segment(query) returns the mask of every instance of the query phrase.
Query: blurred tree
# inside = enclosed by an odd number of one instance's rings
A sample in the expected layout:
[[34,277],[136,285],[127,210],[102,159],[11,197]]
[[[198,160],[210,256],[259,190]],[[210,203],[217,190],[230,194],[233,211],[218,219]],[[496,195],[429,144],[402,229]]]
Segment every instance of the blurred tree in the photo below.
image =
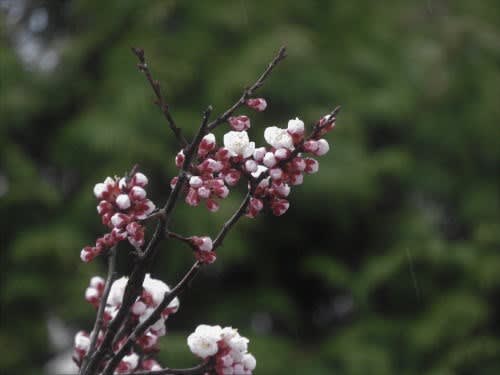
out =
[[[90,275],[103,272],[102,264],[83,265],[77,254],[103,230],[93,208],[92,185],[107,175],[121,174],[137,161],[152,179],[152,197],[161,202],[166,198],[168,181],[174,172],[175,142],[153,102],[151,91],[135,68],[130,46],[143,46],[171,104],[173,112],[187,134],[192,134],[207,103],[218,112],[226,108],[258,73],[281,44],[288,44],[289,57],[261,92],[270,102],[270,110],[256,116],[254,128],[286,123],[289,113],[311,123],[337,103],[344,107],[334,134],[335,146],[321,165],[322,173],[311,177],[294,194],[290,211],[280,221],[270,216],[244,222],[229,236],[214,267],[207,269],[181,301],[181,313],[169,322],[170,335],[163,340],[164,362],[176,367],[194,363],[185,343],[186,334],[201,322],[238,326],[253,339],[251,349],[258,359],[258,374],[496,374],[500,372],[500,230],[500,105],[500,7],[497,1],[322,1],[227,1],[207,2],[99,0],[2,0],[0,141],[1,287],[2,321],[0,367],[11,373],[35,374],[54,353],[48,343],[47,316],[57,315],[74,327],[90,327],[94,312],[82,299]],[[222,223],[238,201],[235,193],[214,217],[202,209],[183,207],[174,226],[187,233],[211,233]],[[183,249],[171,248],[163,252],[153,273],[173,284],[191,260]],[[130,264],[125,255],[119,263],[123,273]]]

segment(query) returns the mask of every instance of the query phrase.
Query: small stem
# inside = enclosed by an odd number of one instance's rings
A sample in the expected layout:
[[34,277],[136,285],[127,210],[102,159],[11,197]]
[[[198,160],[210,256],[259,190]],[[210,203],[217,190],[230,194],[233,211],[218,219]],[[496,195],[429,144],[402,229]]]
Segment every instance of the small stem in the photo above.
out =
[[264,82],[278,64],[280,62],[286,57],[286,47],[284,46],[280,48],[278,53],[270,63],[266,69],[252,86],[244,90],[242,95],[238,101],[221,115],[220,115],[207,126],[210,131],[216,127],[227,120],[238,108],[245,104],[246,100],[252,96],[256,90],[262,86]]
[[159,81],[153,79],[147,63],[145,57],[143,48],[132,48],[132,52],[136,55],[140,62],[138,65],[139,70],[144,73],[154,92],[157,98],[156,104],[159,106],[170,127],[178,141],[182,147],[186,147],[188,143],[182,134],[181,130],[176,124],[170,112],[169,107],[164,98],[161,92],[160,85]]
[[178,369],[164,368],[160,370],[146,371],[137,371],[129,373],[125,373],[121,375],[200,375],[206,373],[214,365],[208,361],[194,367],[182,369]]
[[104,290],[101,299],[97,313],[96,318],[92,332],[90,337],[90,341],[88,353],[85,357],[82,364],[80,373],[84,374],[86,369],[90,354],[94,351],[96,345],[98,334],[102,327],[104,319],[103,319],[105,308],[107,301],[111,288],[113,282],[116,277],[115,268],[116,270],[116,246],[114,246],[109,250],[108,257],[108,272]]
[[215,239],[213,243],[213,247],[212,251],[215,251],[222,243],[227,234],[230,230],[245,213],[253,193],[254,188],[250,188],[247,193],[241,204],[237,210],[230,218],[227,222],[225,222],[221,230]]

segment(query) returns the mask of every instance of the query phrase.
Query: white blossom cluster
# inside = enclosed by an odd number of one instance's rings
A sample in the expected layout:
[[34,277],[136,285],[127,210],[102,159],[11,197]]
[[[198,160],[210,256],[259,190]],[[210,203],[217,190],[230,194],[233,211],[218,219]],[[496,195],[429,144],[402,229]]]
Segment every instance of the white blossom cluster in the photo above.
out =
[[187,342],[192,353],[204,360],[212,356],[215,360],[215,370],[218,375],[251,375],[256,366],[256,360],[254,356],[248,352],[248,339],[240,335],[237,330],[230,327],[221,328],[220,326],[199,325],[193,333],[188,337]]

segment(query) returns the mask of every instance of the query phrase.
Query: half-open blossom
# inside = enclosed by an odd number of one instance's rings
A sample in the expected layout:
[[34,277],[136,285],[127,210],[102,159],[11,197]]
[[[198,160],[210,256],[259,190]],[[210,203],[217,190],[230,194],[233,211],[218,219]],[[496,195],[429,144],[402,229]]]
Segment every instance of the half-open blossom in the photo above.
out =
[[267,107],[267,103],[265,99],[261,98],[251,98],[253,99],[248,99],[246,102],[247,106],[251,108],[260,112],[264,111]]
[[264,133],[264,137],[267,143],[277,149],[280,148],[285,148],[290,150],[294,149],[293,141],[292,137],[286,129],[282,129],[275,126],[273,126],[265,129]]
[[255,149],[255,143],[249,141],[248,135],[246,131],[236,132],[238,131],[230,131],[224,135],[223,141],[225,147],[229,152],[231,156],[240,156],[244,158],[250,157],[253,153]]

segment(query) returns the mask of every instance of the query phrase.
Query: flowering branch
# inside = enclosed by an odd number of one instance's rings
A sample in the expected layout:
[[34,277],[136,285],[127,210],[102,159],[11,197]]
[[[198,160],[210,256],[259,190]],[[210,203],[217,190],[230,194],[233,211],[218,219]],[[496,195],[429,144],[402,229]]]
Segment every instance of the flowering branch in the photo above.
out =
[[184,276],[178,284],[169,292],[165,293],[163,300],[155,309],[149,317],[136,327],[119,350],[108,363],[102,373],[104,375],[111,375],[116,367],[137,340],[137,339],[143,335],[145,331],[159,319],[164,309],[186,288],[189,283],[196,275],[200,267],[200,262],[196,261],[188,272]]
[[140,62],[137,65],[140,71],[144,73],[154,92],[157,98],[156,103],[160,108],[165,117],[168,122],[170,127],[181,146],[184,147],[187,145],[187,141],[182,134],[181,130],[176,124],[170,112],[169,106],[166,102],[161,92],[160,84],[158,80],[154,80],[152,76],[147,63],[145,59],[144,50],[141,48],[132,48],[133,53],[136,55]]
[[[251,375],[257,361],[247,350],[248,340],[231,327],[199,325],[187,340],[190,351],[204,361],[200,365],[187,369],[162,368],[150,355],[158,349],[158,339],[166,334],[165,320],[179,309],[178,295],[187,288],[202,266],[213,263],[216,259],[216,252],[229,232],[243,216],[254,218],[265,208],[270,209],[275,216],[283,215],[291,205],[287,199],[292,186],[302,184],[304,175],[318,172],[319,162],[305,154],[320,156],[329,151],[329,143],[321,137],[334,128],[339,106],[316,122],[309,136],[305,136],[304,123],[298,118],[290,120],[286,129],[273,126],[265,129],[264,138],[270,146],[256,148],[246,132],[250,127],[250,119],[247,115],[233,116],[234,112],[244,105],[257,111],[264,111],[268,103],[262,98],[252,98],[255,91],[260,88],[278,63],[287,56],[284,46],[253,85],[245,89],[237,102],[213,121],[208,122],[212,111],[210,105],[203,114],[200,126],[192,141],[188,143],[175,123],[161,93],[159,83],[153,79],[146,63],[143,49],[133,49],[140,62],[137,67],[145,74],[157,97],[157,102],[182,147],[174,161],[179,170],[170,183],[171,191],[163,207],[159,209],[146,196],[147,177],[136,170],[137,166],[124,178],[108,178],[94,187],[94,194],[99,201],[97,211],[110,232],[97,239],[95,246],[86,246],[79,256],[87,263],[105,251],[109,252],[107,281],[95,276],[86,291],[85,298],[97,308],[97,316],[91,336],[81,330],[75,337],[74,360],[80,367],[79,375],[141,374],[145,375],[176,374],[208,374],[212,375],[237,374]],[[202,200],[209,211],[216,212],[219,207],[218,200],[226,198],[230,191],[241,179],[247,184],[247,193],[237,209],[221,228],[214,240],[207,236],[186,236],[170,231],[169,226],[177,203],[183,194],[188,205],[197,207]],[[173,289],[148,273],[161,242],[172,238],[185,243],[193,249],[196,261]],[[116,245],[125,239],[134,247],[135,263],[130,276],[114,280]],[[224,147],[217,147],[215,135],[209,131],[226,122],[233,128],[223,136]],[[145,220],[157,219],[156,227],[149,241],[145,244]]]

